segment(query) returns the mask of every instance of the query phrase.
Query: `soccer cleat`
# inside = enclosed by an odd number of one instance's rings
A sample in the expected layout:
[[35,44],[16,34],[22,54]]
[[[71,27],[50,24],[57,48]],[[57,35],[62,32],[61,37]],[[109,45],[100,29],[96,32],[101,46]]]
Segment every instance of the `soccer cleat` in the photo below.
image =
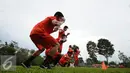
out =
[[53,68],[49,65],[47,65],[47,69],[51,69]]
[[25,68],[30,68],[32,66],[30,64],[22,63],[20,64]]
[[47,69],[51,69],[53,68],[49,65],[45,66],[44,65],[40,65],[40,68]]
[[43,65],[40,65],[40,68],[47,69],[47,67]]

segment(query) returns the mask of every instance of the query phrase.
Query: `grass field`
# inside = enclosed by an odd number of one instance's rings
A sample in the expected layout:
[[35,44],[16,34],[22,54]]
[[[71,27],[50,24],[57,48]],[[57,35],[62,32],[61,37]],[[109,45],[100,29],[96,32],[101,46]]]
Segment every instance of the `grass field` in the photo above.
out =
[[123,69],[119,68],[110,68],[106,70],[105,71],[100,68],[94,68],[80,67],[71,68],[63,67],[56,67],[50,70],[46,69],[40,69],[39,67],[35,66],[31,67],[33,68],[27,69],[26,69],[20,66],[19,65],[16,69],[16,71],[0,71],[0,73],[130,73],[130,68],[121,68]]

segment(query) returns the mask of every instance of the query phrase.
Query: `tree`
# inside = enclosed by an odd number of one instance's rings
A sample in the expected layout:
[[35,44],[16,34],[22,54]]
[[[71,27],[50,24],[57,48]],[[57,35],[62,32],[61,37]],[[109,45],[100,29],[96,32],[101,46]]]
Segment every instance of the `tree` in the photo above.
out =
[[[8,42],[2,43],[2,41],[0,41],[0,55],[15,55],[15,52],[17,50],[13,47],[9,45],[10,43],[8,45]],[[0,57],[0,61],[1,63],[1,59]]]
[[15,55],[16,50],[17,52],[18,47],[18,43],[14,41],[9,42],[11,43],[6,42],[4,43],[0,43],[0,55]]
[[123,52],[117,51],[119,52],[118,57],[123,63],[126,63],[130,61],[128,57],[126,55],[125,56]]
[[98,53],[101,55],[103,55],[106,59],[108,65],[108,58],[109,58],[110,56],[111,58],[114,53],[114,51],[115,51],[113,46],[114,46],[109,40],[105,39],[102,39],[102,38],[98,40],[98,42],[97,46],[99,49]]
[[[30,50],[26,48],[21,48],[19,47],[17,42],[16,41],[6,42],[2,43],[1,39],[0,41],[0,55],[16,55],[16,64],[19,65],[26,60],[29,56],[35,52],[35,50]],[[43,60],[44,59],[40,56],[38,56],[32,63],[32,65],[40,65]],[[0,61],[1,63],[1,59],[0,57]]]
[[0,55],[14,55],[16,50],[14,47],[11,46],[10,47],[6,41],[5,44],[1,44],[0,51]]
[[5,46],[5,43],[4,45],[0,39],[0,49]]
[[117,65],[116,62],[112,61],[108,63],[110,64],[108,65]]
[[12,40],[10,44],[9,45],[9,46],[14,48],[17,49],[19,48],[18,43],[18,42]]
[[92,41],[89,41],[86,46],[87,48],[88,53],[90,58],[92,59],[94,63],[97,63],[97,57],[95,53],[99,52],[98,51],[98,49],[96,47],[96,43]]
[[130,57],[127,57],[123,52],[117,51],[119,52],[118,57],[122,62],[123,65],[127,67],[130,67]]
[[80,68],[81,66],[85,66],[85,64],[82,57],[79,57],[79,64]]
[[93,60],[91,58],[87,58],[86,61],[86,63],[88,66],[93,64]]

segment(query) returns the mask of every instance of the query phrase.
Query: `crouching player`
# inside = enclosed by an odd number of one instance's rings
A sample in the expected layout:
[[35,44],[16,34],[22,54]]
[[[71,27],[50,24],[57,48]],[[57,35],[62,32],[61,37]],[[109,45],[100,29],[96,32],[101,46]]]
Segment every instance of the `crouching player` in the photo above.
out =
[[62,67],[64,67],[69,66],[71,58],[73,55],[73,50],[71,49],[69,49],[67,53],[68,54],[63,55],[60,60],[59,63]]
[[[42,63],[42,65],[40,66],[41,68],[46,68],[47,67],[48,69],[51,69],[51,66],[49,65],[50,63],[53,63],[54,66],[58,63],[61,57],[63,56],[61,54],[63,43],[65,43],[67,41],[66,38],[68,35],[62,34],[61,38],[60,39],[58,38],[56,39],[59,42],[60,46],[58,52],[56,52],[56,54],[54,55],[53,58],[49,60],[50,55],[48,54],[49,53],[50,49],[47,49],[45,53],[46,54],[46,57],[43,63]],[[50,48],[52,48],[50,47]],[[48,63],[49,63],[49,64]]]
[[22,66],[26,68],[30,68],[30,64],[32,61],[33,60],[43,52],[44,50],[50,48],[48,47],[53,47],[51,48],[49,54],[51,59],[53,56],[54,56],[58,49],[60,45],[59,44],[50,34],[58,30],[61,25],[65,22],[64,16],[61,12],[57,12],[53,15],[55,16],[50,16],[46,18],[45,19],[34,26],[30,34],[30,37],[32,41],[36,46],[38,49],[38,50],[34,52],[35,53],[31,55],[33,56],[30,56],[27,60],[22,63]]

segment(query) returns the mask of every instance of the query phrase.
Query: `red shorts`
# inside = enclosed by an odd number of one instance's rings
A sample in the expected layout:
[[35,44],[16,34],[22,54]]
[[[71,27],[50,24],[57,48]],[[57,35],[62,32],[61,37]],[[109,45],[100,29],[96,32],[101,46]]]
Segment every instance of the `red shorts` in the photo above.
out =
[[50,34],[46,33],[41,33],[43,34],[36,34],[30,35],[30,37],[33,42],[39,50],[43,50],[43,48],[47,49],[54,46],[58,43]]
[[[57,51],[53,57],[53,59],[57,59],[55,58],[59,57],[60,53],[58,52]],[[48,56],[51,49],[46,49],[45,54],[47,56]]]
[[[53,58],[57,57],[57,55],[58,57],[62,50],[62,45],[61,43],[59,49],[60,47],[60,51],[58,53],[57,51]],[[48,55],[49,55],[49,53],[52,47],[51,47],[47,49],[46,48],[45,54]]]
[[78,56],[77,55],[75,56],[74,57],[75,62],[77,59],[78,61]]

